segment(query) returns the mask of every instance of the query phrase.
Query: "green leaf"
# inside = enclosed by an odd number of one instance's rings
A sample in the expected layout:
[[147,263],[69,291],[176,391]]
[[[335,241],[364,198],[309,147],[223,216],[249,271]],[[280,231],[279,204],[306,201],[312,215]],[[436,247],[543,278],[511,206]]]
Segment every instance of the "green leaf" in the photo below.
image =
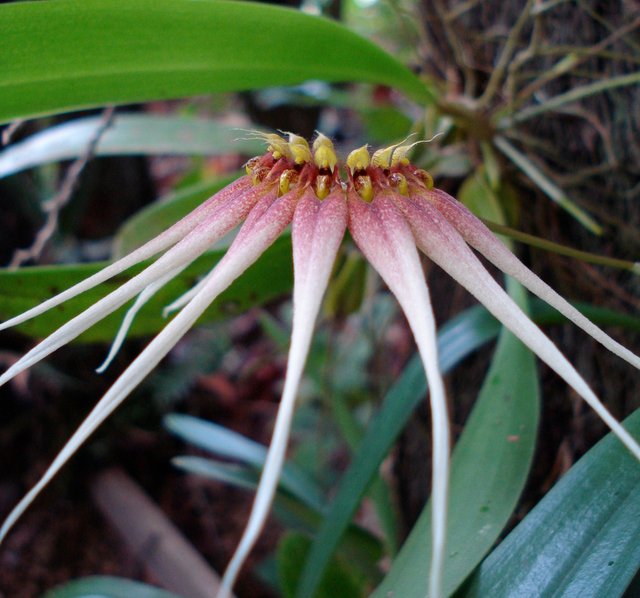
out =
[[[258,469],[262,468],[266,459],[267,447],[223,426],[191,416],[175,414],[170,414],[164,418],[164,424],[167,429],[187,442],[203,449],[215,455],[221,456],[249,464]],[[280,482],[283,487],[303,503],[317,510],[322,510],[324,503],[322,492],[306,474],[291,463],[286,463],[283,469]]]
[[[283,595],[287,598],[293,598],[303,564],[310,545],[309,538],[299,533],[289,533],[279,543],[277,556],[278,572]],[[316,598],[355,598],[366,595],[362,578],[354,574],[353,568],[334,558],[325,571],[316,594]]]
[[257,485],[259,478],[258,473],[253,469],[247,466],[219,461],[208,458],[187,455],[175,457],[171,460],[172,465],[188,473],[204,477],[240,488],[253,490]]
[[431,92],[411,71],[377,46],[335,22],[294,10],[248,2],[231,2],[224,0],[106,0],[58,0],[54,2],[21,2],[0,5],[0,37],[2,44],[0,79],[0,122],[109,104],[119,104],[280,85],[293,85],[312,79],[371,82],[392,86],[421,101],[431,101]]
[[236,179],[238,175],[231,176],[215,180],[200,182],[161,198],[139,211],[125,222],[114,236],[113,253],[115,258],[124,256],[159,234],[196,208],[207,199]]
[[[464,580],[489,550],[510,518],[526,481],[534,451],[540,404],[535,358],[529,350],[507,330],[503,328],[488,372],[473,410],[456,445],[452,458],[444,584],[444,595],[450,595]],[[431,556],[431,505],[427,504],[394,562],[388,575],[372,596],[378,598],[394,595],[406,598],[423,598],[428,595],[428,566]],[[520,284],[511,282],[509,292],[521,305],[526,304],[526,296]]]
[[122,578],[105,576],[97,576],[78,579],[48,591],[42,598],[131,598],[135,596],[135,598],[180,598],[179,596],[156,587],[146,584]]
[[[460,594],[461,598],[505,598],[515,596],[540,597],[573,597],[588,598],[621,596],[640,567],[640,466],[611,432],[573,466],[528,515],[487,558]],[[624,422],[627,430],[636,438],[640,438],[640,409]]]
[[[199,322],[210,322],[242,313],[251,306],[263,304],[289,292],[293,283],[290,236],[282,236],[206,310]],[[101,269],[105,264],[98,264],[23,268],[15,271],[0,270],[0,319],[8,319],[36,305],[46,298],[69,287]],[[162,315],[162,308],[174,299],[191,288],[200,276],[209,270],[221,259],[225,250],[209,252],[198,259],[168,284],[144,306],[136,318],[128,334],[129,338],[151,335],[163,327],[167,321]],[[94,289],[89,290],[40,316],[17,327],[16,330],[33,337],[44,337],[94,303],[108,292],[113,291],[142,269],[144,265],[133,268]],[[76,342],[100,342],[111,341],[120,324],[126,306],[103,320],[81,335]]]
[[[234,127],[212,120],[139,114],[122,114],[116,116],[101,136],[93,153],[98,156],[121,155],[214,155],[236,153],[251,156],[265,152],[265,145],[261,140],[242,138],[247,136]],[[0,179],[26,169],[53,162],[73,159],[82,156],[103,125],[101,117],[90,117],[75,120],[51,127],[10,146],[0,153]]]
[[[378,413],[368,426],[366,433],[349,467],[343,476],[335,497],[328,510],[320,530],[314,538],[301,578],[296,595],[302,598],[313,596],[324,570],[372,481],[378,473],[379,467],[408,421],[417,405],[424,399],[427,387],[421,360],[416,356],[406,366],[401,376],[387,394]],[[500,326],[484,308],[477,306],[459,315],[440,329],[438,340],[441,371],[446,372],[476,349],[497,335]]]

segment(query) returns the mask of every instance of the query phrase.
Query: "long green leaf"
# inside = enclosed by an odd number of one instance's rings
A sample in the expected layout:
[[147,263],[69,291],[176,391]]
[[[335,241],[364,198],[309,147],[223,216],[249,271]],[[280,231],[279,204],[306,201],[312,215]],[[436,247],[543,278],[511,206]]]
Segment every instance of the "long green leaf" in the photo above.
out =
[[109,104],[118,104],[280,85],[293,85],[312,79],[331,81],[359,81],[385,84],[399,89],[417,100],[428,101],[432,98],[425,85],[409,70],[382,49],[335,22],[293,10],[248,2],[231,2],[224,0],[83,0],[58,0],[54,2],[21,2],[0,5],[0,122]]
[[[535,359],[531,352],[507,330],[503,329],[488,373],[473,410],[457,443],[452,458],[446,557],[444,579],[444,592],[448,596],[459,586],[489,550],[512,514],[527,477],[534,452],[540,402]],[[428,595],[428,565],[431,553],[431,506],[427,504],[383,582],[372,596],[382,598],[391,595],[407,598],[423,598]],[[510,293],[522,305],[527,303],[525,293],[518,283],[510,282]]]
[[[290,237],[284,236],[275,242],[252,267],[233,283],[208,309],[199,321],[204,322],[217,320],[244,312],[251,306],[264,303],[290,292],[293,283]],[[58,266],[25,268],[14,271],[0,270],[0,319],[7,319],[35,306],[44,299],[69,287],[101,269],[104,263],[86,265]],[[153,334],[165,325],[167,320],[162,317],[162,308],[174,299],[191,288],[198,278],[213,267],[224,256],[224,251],[212,251],[202,256],[167,285],[140,311],[133,324],[128,337],[138,337]],[[108,292],[114,290],[142,268],[138,266],[85,293],[49,311],[44,315],[18,326],[16,330],[33,337],[45,337],[75,315],[94,303]],[[95,325],[78,338],[79,342],[110,341],[119,325],[123,314],[122,308]]]
[[[253,466],[258,469],[262,468],[266,459],[267,447],[221,425],[190,416],[177,414],[170,414],[164,418],[164,426],[171,432],[189,443],[199,447],[213,454],[236,460]],[[305,504],[320,511],[323,507],[322,491],[304,472],[291,463],[286,463],[283,469],[280,482],[282,487]]]
[[[640,466],[611,433],[594,447],[569,471],[531,512],[488,557],[461,593],[461,598],[505,598],[525,595],[529,598],[573,597],[588,598],[615,598],[622,595],[640,567]],[[635,438],[640,438],[640,409],[625,421],[625,427]]]
[[122,578],[105,576],[97,576],[78,579],[48,591],[42,598],[131,598],[135,596],[135,598],[181,598],[175,594],[150,585]]
[[[115,116],[113,121],[100,137],[94,151],[96,156],[123,155],[212,155],[236,153],[252,156],[264,152],[264,143],[256,139],[249,139],[236,128],[213,120],[140,114],[123,114]],[[26,169],[48,163],[72,159],[84,154],[103,124],[101,117],[87,117],[51,127],[10,146],[0,153],[0,179]]]

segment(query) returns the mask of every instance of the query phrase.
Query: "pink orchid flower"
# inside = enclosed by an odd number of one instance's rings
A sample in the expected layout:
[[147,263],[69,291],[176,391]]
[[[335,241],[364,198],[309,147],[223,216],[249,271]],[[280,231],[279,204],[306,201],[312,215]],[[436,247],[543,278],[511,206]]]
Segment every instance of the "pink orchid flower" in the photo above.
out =
[[267,249],[290,224],[292,229],[294,278],[292,334],[284,389],[268,454],[247,526],[223,578],[221,595],[228,595],[266,520],[283,466],[296,397],[319,309],[347,226],[354,241],[399,301],[414,336],[428,378],[433,427],[432,518],[432,555],[429,567],[429,596],[441,596],[446,531],[450,441],[444,386],[438,364],[435,323],[418,249],[465,287],[505,326],[563,378],[591,406],[632,453],[640,460],[640,446],[608,411],[561,352],[521,310],[491,276],[471,250],[471,246],[622,359],[640,369],[640,358],[599,329],[525,266],[463,204],[434,187],[430,175],[412,165],[407,158],[411,145],[395,145],[370,155],[366,146],[352,152],[346,161],[346,179],[342,181],[337,157],[330,140],[319,134],[311,147],[303,138],[290,134],[287,140],[277,135],[266,135],[268,153],[246,163],[247,175],[226,187],[156,238],[80,283],[1,325],[2,330],[26,321],[99,284],[154,255],[164,252],[153,264],[51,334],[0,376],[0,386],[42,359],[136,296],[101,370],[107,366],[124,339],[135,314],[153,294],[231,230],[244,221],[223,259],[194,287],[167,307],[165,312],[180,311],[127,368],[89,414],[30,492],[19,502],[0,528],[0,542],[44,487],[90,435],[111,414],[189,330],[208,306]]

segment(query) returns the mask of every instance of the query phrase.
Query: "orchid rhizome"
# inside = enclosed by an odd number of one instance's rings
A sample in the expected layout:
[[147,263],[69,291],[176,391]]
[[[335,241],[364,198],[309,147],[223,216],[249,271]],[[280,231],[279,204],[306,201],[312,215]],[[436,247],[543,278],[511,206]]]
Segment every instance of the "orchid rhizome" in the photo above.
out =
[[166,313],[178,312],[120,376],[59,453],[42,478],[11,512],[0,530],[0,540],[69,458],[178,342],[210,304],[291,225],[294,269],[293,324],[286,379],[270,448],[246,529],[224,576],[222,593],[229,592],[267,517],[283,465],[297,393],[323,295],[346,230],[397,299],[410,325],[428,378],[433,429],[432,512],[431,563],[427,563],[429,596],[441,596],[447,515],[450,440],[444,387],[438,364],[436,329],[419,250],[467,289],[507,328],[563,378],[596,412],[639,460],[640,447],[603,405],[567,359],[517,305],[481,264],[472,247],[628,363],[640,369],[640,358],[605,334],[521,263],[471,212],[448,194],[434,188],[430,174],[412,165],[407,157],[412,145],[401,144],[371,153],[366,147],[354,150],[341,165],[330,140],[320,133],[311,146],[300,136],[267,134],[268,152],[246,163],[247,175],[226,187],[156,238],[82,282],[1,325],[0,330],[20,324],[105,281],[146,259],[162,253],[154,263],[61,327],[16,362],[0,378],[2,385],[135,297],[104,365],[104,370],[119,347],[134,316],[150,297],[228,232],[242,225],[223,259],[189,291],[166,307]]

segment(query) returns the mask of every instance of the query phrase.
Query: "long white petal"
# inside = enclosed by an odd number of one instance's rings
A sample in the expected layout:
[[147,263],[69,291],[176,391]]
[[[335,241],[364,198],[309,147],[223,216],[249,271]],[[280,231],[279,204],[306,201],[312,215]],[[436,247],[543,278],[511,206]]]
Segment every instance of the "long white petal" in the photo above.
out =
[[419,196],[427,199],[433,203],[469,244],[477,250],[504,272],[519,281],[524,286],[556,309],[568,319],[586,332],[605,347],[635,367],[640,369],[640,357],[613,339],[581,313],[527,267],[487,228],[485,224],[454,198],[442,191],[433,189],[433,191],[422,192]]
[[100,366],[96,370],[97,373],[103,373],[109,366],[119,351],[136,316],[142,307],[166,284],[181,272],[184,268],[176,268],[146,287],[138,296],[133,304],[128,310],[111,345],[108,355]]
[[184,268],[232,229],[244,218],[249,210],[263,197],[275,199],[276,189],[271,184],[265,194],[265,187],[256,186],[241,196],[236,196],[215,212],[215,217],[211,217],[198,225],[184,238],[143,271],[123,285],[66,323],[12,365],[0,378],[1,385],[73,339],[124,304],[144,289],[173,270]]
[[432,552],[429,579],[429,597],[438,598],[442,595],[442,583],[446,536],[447,502],[449,479],[449,431],[446,400],[443,382],[438,363],[435,324],[429,294],[412,233],[402,214],[393,201],[393,192],[383,191],[376,194],[371,204],[365,202],[352,190],[348,196],[350,214],[349,229],[357,245],[378,272],[397,298],[412,329],[428,378],[432,416],[433,438],[432,505]]
[[0,330],[6,329],[26,321],[106,281],[136,264],[141,262],[166,249],[181,240],[201,222],[235,196],[250,191],[252,186],[250,177],[245,176],[223,189],[168,229],[129,254],[120,259],[66,290],[15,317],[0,324]]
[[264,217],[252,227],[252,234],[241,243],[233,243],[225,256],[215,268],[216,275],[210,278],[206,286],[150,343],[125,371],[102,398],[60,452],[38,482],[10,513],[0,529],[0,542],[41,491],[98,426],[114,411],[192,326],[213,300],[252,264],[286,227],[291,220],[298,192],[292,192],[274,201],[270,198],[262,199],[262,208],[268,202],[268,209],[263,211]]
[[635,456],[640,460],[640,446],[610,413],[571,364],[557,348],[531,320],[526,316],[498,283],[494,280],[457,231],[437,209],[426,202],[419,206],[413,202],[406,200],[398,203],[402,206],[413,230],[419,246],[426,254],[478,299],[488,310],[571,386],[593,409]]
[[271,506],[283,466],[298,388],[309,349],[314,325],[340,243],[344,235],[347,218],[347,209],[343,191],[339,189],[320,202],[311,190],[301,198],[295,212],[292,227],[294,269],[293,322],[291,343],[284,389],[267,458],[247,525],[237,548],[224,574],[219,596],[227,597],[246,559],[263,527]]

